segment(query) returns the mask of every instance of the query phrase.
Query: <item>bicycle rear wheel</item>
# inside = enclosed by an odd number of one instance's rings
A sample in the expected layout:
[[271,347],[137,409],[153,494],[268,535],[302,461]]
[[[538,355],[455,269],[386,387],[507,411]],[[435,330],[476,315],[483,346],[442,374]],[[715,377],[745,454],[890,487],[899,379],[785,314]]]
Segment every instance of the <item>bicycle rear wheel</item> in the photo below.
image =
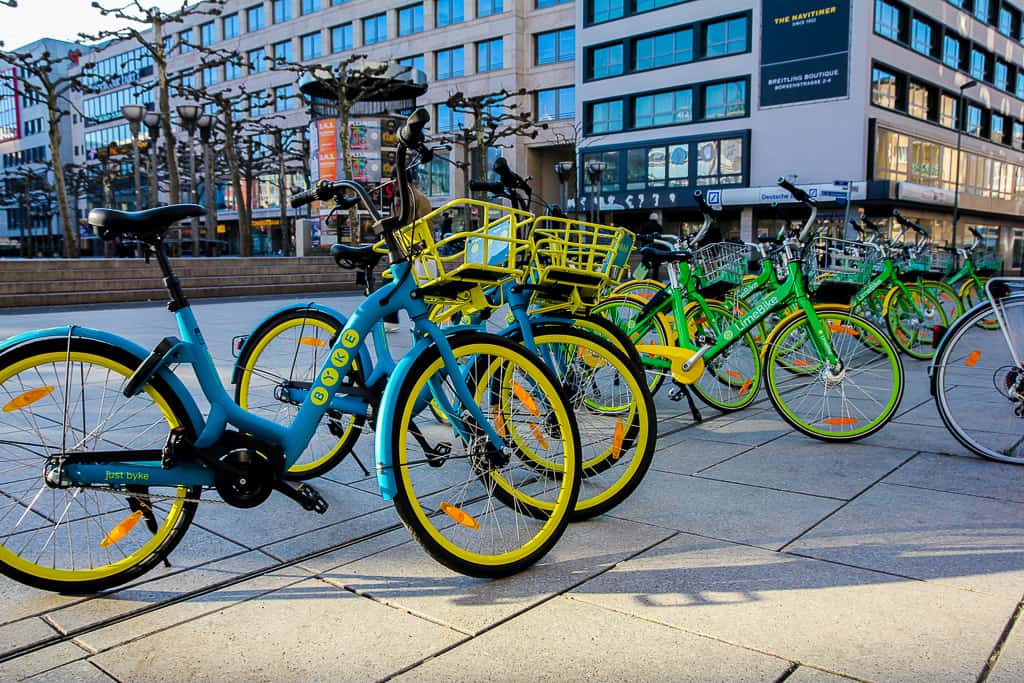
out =
[[[849,312],[837,311],[822,311],[817,314],[828,335],[834,352],[842,364],[841,368],[832,368],[821,358],[812,341],[813,331],[805,313],[795,316],[773,335],[773,344],[766,354],[764,367],[766,388],[771,401],[781,417],[800,432],[825,441],[850,441],[865,437],[883,427],[895,414],[902,396],[904,384],[903,366],[894,345],[871,323]],[[815,368],[813,372],[794,372],[790,369],[798,362],[804,367]]]
[[[758,349],[752,336],[748,333],[737,339],[715,358],[705,361],[705,372],[692,386],[700,399],[709,405],[722,411],[740,410],[750,404],[757,396],[761,382],[761,361]],[[687,325],[691,336],[704,335],[717,339],[736,320],[724,305],[707,301],[704,308],[696,305],[687,310]]]
[[889,303],[886,319],[891,338],[902,351],[911,357],[922,360],[929,360],[935,356],[937,338],[948,325],[949,321],[941,303],[927,290],[912,284],[907,284],[905,293],[902,289],[895,291]]
[[[932,371],[932,388],[939,414],[950,432],[966,447],[985,458],[1024,465],[1024,368],[1015,361],[1002,330],[989,330],[981,324],[987,320],[997,320],[991,304],[985,304],[968,312],[948,333],[935,360]],[[1024,295],[1001,300],[1000,306],[1013,344],[1019,355],[1024,351]]]
[[[403,377],[394,414],[381,428],[390,430],[398,489],[393,503],[411,534],[431,556],[454,571],[473,576],[493,578],[513,574],[535,563],[556,543],[569,521],[579,492],[581,471],[581,449],[578,428],[558,380],[540,361],[510,340],[479,333],[461,333],[450,340],[457,367],[447,368],[436,347],[426,350]],[[467,410],[456,410],[443,424],[420,416],[423,395],[433,394],[443,406],[455,393],[452,377],[455,372],[463,376],[482,412],[499,435],[508,440],[505,450],[497,451]],[[532,458],[521,457],[527,446]]]
[[[608,320],[628,334],[634,345],[651,345],[666,346],[671,344],[674,337],[664,317],[660,315],[653,316],[643,328],[632,329],[640,319],[646,305],[644,300],[626,296],[616,296],[603,300],[593,309],[592,313]],[[648,387],[652,395],[657,393],[670,371],[645,364]]]
[[171,552],[185,534],[194,515],[200,488],[164,488],[159,496],[147,486],[54,487],[42,478],[48,459],[62,453],[162,449],[170,429],[180,426],[194,431],[178,398],[165,382],[155,377],[137,397],[125,398],[121,389],[141,360],[114,345],[92,340],[74,337],[34,341],[15,347],[0,355],[0,571],[15,580],[45,590],[79,594],[99,591],[131,580],[147,572]]

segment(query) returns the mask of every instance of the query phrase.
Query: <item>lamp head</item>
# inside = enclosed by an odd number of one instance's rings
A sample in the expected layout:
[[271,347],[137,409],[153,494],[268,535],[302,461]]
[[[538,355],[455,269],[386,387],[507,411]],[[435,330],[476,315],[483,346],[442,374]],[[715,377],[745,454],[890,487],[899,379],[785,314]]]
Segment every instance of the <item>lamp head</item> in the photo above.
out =
[[121,106],[122,116],[128,121],[134,123],[140,122],[143,118],[146,109],[141,105],[133,104],[126,104]]

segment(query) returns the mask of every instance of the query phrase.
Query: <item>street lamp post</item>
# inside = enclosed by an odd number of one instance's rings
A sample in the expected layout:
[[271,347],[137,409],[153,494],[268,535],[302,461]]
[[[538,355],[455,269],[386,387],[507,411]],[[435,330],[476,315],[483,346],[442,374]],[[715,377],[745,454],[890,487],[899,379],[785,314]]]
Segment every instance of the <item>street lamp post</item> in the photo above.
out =
[[146,112],[143,117],[143,123],[147,128],[149,136],[149,157],[150,161],[149,178],[149,208],[155,208],[159,202],[159,182],[157,150],[161,124],[161,115],[156,112]]
[[600,223],[600,203],[601,187],[603,175],[607,168],[607,162],[592,160],[587,162],[586,169],[592,190],[591,220],[595,223]]
[[[198,105],[185,104],[177,106],[177,111],[181,120],[181,126],[186,132],[188,136],[188,143],[187,148],[188,152],[190,180],[189,191],[189,201],[194,203],[196,199],[196,175],[194,145],[194,136],[197,126],[197,122],[200,115],[200,109]],[[200,247],[199,224],[195,219],[190,219],[193,246],[191,255],[197,258],[200,254]]]
[[[959,199],[961,168],[962,139],[963,129],[967,124],[967,120],[964,108],[965,91],[978,85],[977,80],[971,80],[959,86],[959,96],[957,114],[956,168],[955,173],[955,183],[954,202],[952,222],[952,246],[956,248],[959,216]],[[962,126],[959,121],[963,121]]]
[[144,113],[144,107],[140,105],[126,104],[121,107],[122,116],[128,122],[132,136],[132,147],[134,194],[134,209],[137,211],[142,209],[141,188],[141,175],[139,145],[139,138],[140,128]]
[[217,191],[216,180],[214,176],[216,163],[213,157],[213,130],[214,118],[208,114],[203,114],[196,123],[199,129],[199,142],[203,149],[203,191],[206,207],[206,235],[210,240],[217,232]]
[[568,183],[575,166],[573,161],[559,161],[554,164],[554,170],[558,178],[560,187],[560,207],[563,211],[567,211],[568,189]]

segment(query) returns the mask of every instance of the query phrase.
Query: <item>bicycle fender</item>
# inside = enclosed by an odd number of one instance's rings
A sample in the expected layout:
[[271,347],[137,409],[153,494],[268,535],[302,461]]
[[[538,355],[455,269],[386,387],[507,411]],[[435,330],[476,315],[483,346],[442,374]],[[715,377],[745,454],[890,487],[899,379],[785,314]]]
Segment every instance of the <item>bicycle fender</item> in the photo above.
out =
[[[66,339],[70,336],[102,342],[115,346],[127,352],[136,358],[140,364],[148,357],[150,352],[131,340],[109,332],[76,326],[65,326],[31,331],[14,336],[0,342],[0,354],[21,344],[48,339]],[[153,373],[167,383],[169,387],[185,408],[189,418],[198,429],[206,422],[191,394],[177,377],[167,367],[161,366]]]
[[[776,337],[785,326],[794,319],[803,313],[803,309],[798,309],[784,318],[772,328],[764,342],[761,351],[761,361],[765,361],[767,352],[775,342]],[[852,308],[846,304],[815,304],[814,309],[819,312],[839,312],[848,313]]]
[[399,394],[401,387],[413,364],[433,343],[427,338],[421,338],[400,360],[388,380],[381,401],[380,408],[377,418],[377,427],[375,442],[375,455],[378,485],[383,500],[392,500],[397,492],[397,482],[394,470],[394,452],[396,445],[392,440],[392,433],[390,429],[381,427],[382,416],[393,416],[397,414]]
[[895,297],[900,290],[898,287],[892,287],[887,293],[883,302],[882,311],[883,316],[887,316],[889,312],[893,298]]
[[[237,385],[241,378],[243,370],[241,366],[241,360],[252,344],[254,339],[260,337],[262,332],[268,327],[277,316],[294,311],[316,311],[337,319],[342,327],[347,323],[347,317],[339,311],[326,306],[311,302],[303,304],[294,304],[283,307],[268,315],[255,326],[250,334],[246,336],[242,346],[238,349],[236,361],[233,368],[231,383]],[[358,361],[363,368],[369,368],[373,366],[364,344],[359,349]]]

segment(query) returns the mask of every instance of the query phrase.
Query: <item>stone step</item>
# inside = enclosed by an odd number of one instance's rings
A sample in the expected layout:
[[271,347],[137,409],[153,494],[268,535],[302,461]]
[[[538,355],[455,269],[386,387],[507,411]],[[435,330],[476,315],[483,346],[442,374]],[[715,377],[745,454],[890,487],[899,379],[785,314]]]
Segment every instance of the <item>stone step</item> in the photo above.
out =
[[[18,283],[23,282],[75,281],[99,278],[160,278],[159,270],[155,263],[146,264],[141,259],[103,260],[94,259],[86,261],[62,260],[9,261],[0,259],[0,282]],[[224,259],[203,259],[197,262],[186,259],[172,261],[175,272],[183,281],[191,277],[209,275],[277,274],[284,276],[290,274],[325,274],[340,271],[331,258],[297,259],[270,258],[264,259]]]
[[[162,278],[155,276],[142,277],[108,273],[101,277],[76,280],[52,280],[9,282],[0,281],[0,295],[9,294],[74,292],[91,293],[126,290],[163,289]],[[277,285],[293,285],[313,283],[333,283],[339,285],[354,284],[354,274],[335,268],[334,271],[323,273],[253,273],[202,275],[179,278],[186,294],[194,290],[202,289],[206,291],[219,287]]]

